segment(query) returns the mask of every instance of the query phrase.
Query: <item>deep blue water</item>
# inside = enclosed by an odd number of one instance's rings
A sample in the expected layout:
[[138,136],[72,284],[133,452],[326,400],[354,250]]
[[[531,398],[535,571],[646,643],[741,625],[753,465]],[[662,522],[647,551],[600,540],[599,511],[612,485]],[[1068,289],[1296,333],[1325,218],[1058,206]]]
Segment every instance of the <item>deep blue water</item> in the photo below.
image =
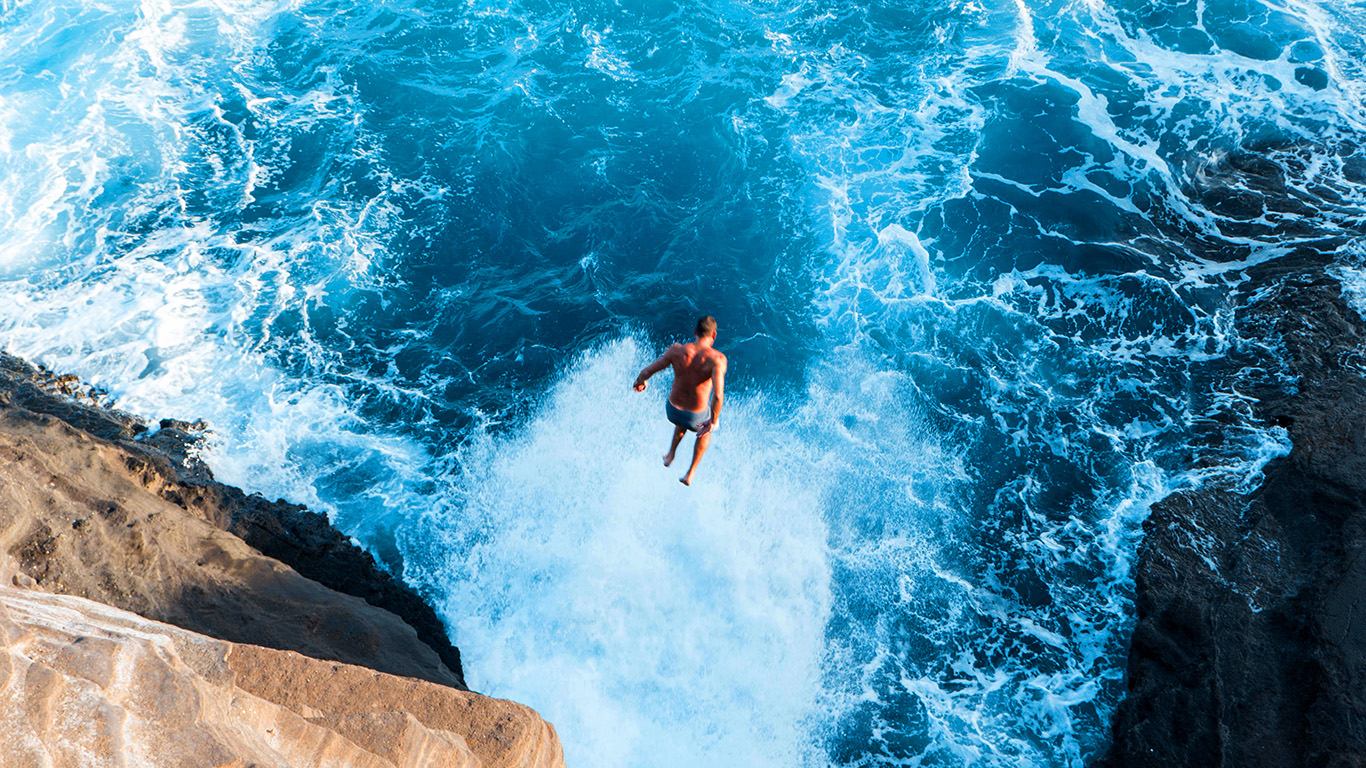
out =
[[[1218,480],[1253,488],[1263,462],[1289,448],[1283,430],[1251,419],[1249,389],[1290,386],[1271,332],[1233,322],[1254,289],[1247,270],[1278,258],[1325,265],[1360,291],[1366,252],[1366,11],[1332,1],[795,3],[539,2],[94,2],[0,1],[0,344],[107,387],[124,409],[208,420],[214,433],[205,455],[221,479],[319,508],[433,600],[463,651],[474,688],[531,704],[558,726],[572,766],[1078,766],[1101,749],[1119,696],[1132,611],[1130,570],[1148,505],[1174,490]],[[657,464],[667,438],[659,390],[630,393],[634,372],[704,312],[716,314],[731,367],[726,423],[691,490]]]

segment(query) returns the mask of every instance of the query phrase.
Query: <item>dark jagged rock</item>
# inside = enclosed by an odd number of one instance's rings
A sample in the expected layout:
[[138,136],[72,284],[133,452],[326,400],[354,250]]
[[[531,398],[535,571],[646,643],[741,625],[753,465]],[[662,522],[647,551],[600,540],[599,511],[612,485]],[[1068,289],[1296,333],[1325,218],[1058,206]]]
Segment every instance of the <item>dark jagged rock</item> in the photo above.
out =
[[459,651],[448,639],[443,625],[431,607],[410,588],[402,584],[377,566],[372,556],[343,537],[321,516],[301,506],[244,495],[236,488],[215,484],[213,488],[227,497],[220,504],[226,503],[234,512],[228,529],[265,555],[289,564],[303,575],[338,591],[359,597],[402,618],[415,629],[420,639],[433,649],[464,686],[464,680]]
[[1172,766],[1357,766],[1366,764],[1366,557],[1366,393],[1361,355],[1366,329],[1329,277],[1314,269],[1315,275],[1280,275],[1245,314],[1244,321],[1273,325],[1285,342],[1286,361],[1300,381],[1295,391],[1259,391],[1258,416],[1287,429],[1293,446],[1289,455],[1269,463],[1261,487],[1247,496],[1220,486],[1178,494],[1154,506],[1146,525],[1135,574],[1137,621],[1132,638],[1127,675],[1128,694],[1115,716],[1111,750],[1098,762],[1114,768]]
[[[269,627],[273,617],[255,615],[262,605],[280,605],[275,596],[237,593],[207,594],[197,581],[190,588],[198,591],[178,601],[139,593],[107,575],[98,581],[86,577],[81,589],[62,590],[62,579],[78,580],[90,574],[73,574],[61,557],[76,557],[76,551],[66,552],[62,532],[46,522],[36,522],[14,549],[25,578],[48,579],[43,587],[91,598],[222,639],[266,645],[363,665],[464,688],[459,652],[449,641],[437,614],[412,590],[378,566],[372,556],[307,508],[282,501],[273,502],[215,481],[195,451],[205,425],[165,419],[153,430],[138,418],[107,407],[107,398],[101,391],[85,387],[74,377],[57,375],[0,352],[0,414],[18,425],[44,429],[41,419],[55,419],[75,431],[77,440],[96,439],[117,448],[128,476],[160,498],[237,537],[266,557],[285,563],[302,576],[330,590],[358,598],[399,618],[439,660],[439,671],[366,647],[393,630],[380,626],[384,621],[368,617],[373,633],[348,642],[345,627],[337,627],[324,638],[294,638],[286,621],[276,633]],[[84,501],[89,510],[69,521],[68,534],[83,535],[95,526],[99,531],[133,529],[147,521],[112,502],[91,498]],[[303,611],[307,606],[289,605],[288,610]]]

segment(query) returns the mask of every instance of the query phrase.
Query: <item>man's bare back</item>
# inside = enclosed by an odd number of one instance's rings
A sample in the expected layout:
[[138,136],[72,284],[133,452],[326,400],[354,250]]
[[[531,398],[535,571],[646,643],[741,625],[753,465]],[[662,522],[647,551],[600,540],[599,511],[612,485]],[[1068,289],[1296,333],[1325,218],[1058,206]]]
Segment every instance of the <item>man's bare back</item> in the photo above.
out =
[[666,467],[672,463],[677,447],[686,431],[695,431],[697,435],[692,462],[687,472],[679,481],[690,486],[700,460],[710,441],[711,433],[719,427],[719,418],[724,401],[724,381],[728,363],[725,355],[715,349],[716,321],[710,315],[697,321],[695,342],[671,345],[666,352],[640,372],[633,386],[637,392],[645,391],[650,377],[668,367],[673,369],[674,381],[666,408],[666,417],[674,426],[670,448],[663,461]]
[[690,411],[699,411],[707,408],[713,385],[713,376],[718,367],[724,368],[726,361],[724,354],[714,348],[693,342],[682,344],[674,344],[665,353],[673,369],[674,379],[669,399],[677,408]]

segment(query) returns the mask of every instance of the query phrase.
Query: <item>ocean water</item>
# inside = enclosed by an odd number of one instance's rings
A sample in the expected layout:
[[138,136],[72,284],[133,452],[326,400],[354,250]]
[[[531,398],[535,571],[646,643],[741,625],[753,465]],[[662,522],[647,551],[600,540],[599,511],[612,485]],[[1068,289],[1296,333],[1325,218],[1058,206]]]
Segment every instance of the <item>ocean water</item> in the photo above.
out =
[[[1251,388],[1291,386],[1273,331],[1236,320],[1258,289],[1247,272],[1269,262],[1330,271],[1361,292],[1366,240],[1366,10],[1339,2],[1045,0],[833,3],[246,0],[0,0],[0,345],[105,387],[119,407],[151,416],[204,417],[213,429],[204,454],[221,480],[313,505],[424,593],[444,616],[476,690],[529,703],[558,726],[571,766],[1079,766],[1105,748],[1133,618],[1131,569],[1148,506],[1173,491],[1215,481],[1252,489],[1265,462],[1290,448],[1284,431],[1252,417]],[[662,378],[643,396],[629,391],[635,372],[705,312],[715,314],[731,365],[725,423],[690,490],[663,467]]]

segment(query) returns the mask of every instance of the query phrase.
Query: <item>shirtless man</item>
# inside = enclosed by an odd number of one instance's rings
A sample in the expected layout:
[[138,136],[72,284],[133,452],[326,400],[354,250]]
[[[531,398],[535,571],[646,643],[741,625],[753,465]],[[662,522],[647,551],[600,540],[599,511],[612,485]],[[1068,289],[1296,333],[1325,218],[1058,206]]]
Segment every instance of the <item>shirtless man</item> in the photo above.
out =
[[[648,378],[672,365],[674,376],[673,386],[666,404],[666,416],[674,426],[669,452],[662,458],[666,468],[673,462],[677,448],[687,430],[697,433],[691,465],[680,481],[685,485],[691,484],[699,463],[709,444],[712,432],[718,429],[724,398],[724,380],[727,367],[727,357],[713,347],[718,332],[715,318],[709,315],[698,320],[695,331],[696,341],[684,344],[674,344],[661,356],[642,370],[634,383],[634,391],[641,392],[646,389]],[[708,409],[709,398],[712,402]]]

